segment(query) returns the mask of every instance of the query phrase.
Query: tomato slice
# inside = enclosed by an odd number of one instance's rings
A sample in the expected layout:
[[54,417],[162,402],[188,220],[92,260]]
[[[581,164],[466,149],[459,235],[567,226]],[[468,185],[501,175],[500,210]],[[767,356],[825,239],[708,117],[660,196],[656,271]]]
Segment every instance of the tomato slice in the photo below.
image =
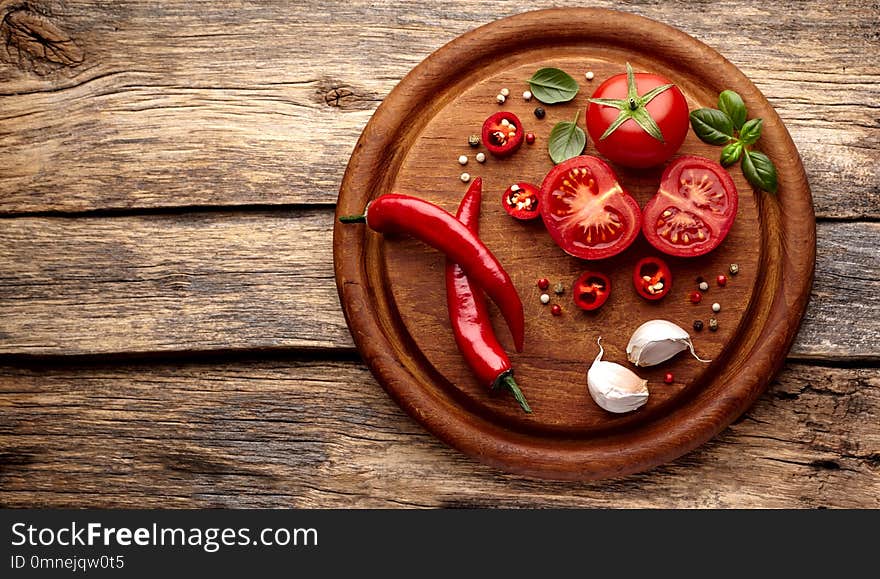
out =
[[539,208],[545,225],[552,238],[566,253],[583,259],[596,260],[610,257],[623,251],[635,240],[641,227],[641,213],[637,202],[623,189],[611,167],[598,157],[583,155],[568,160],[554,167],[543,180],[540,193]]
[[602,306],[607,300],[611,291],[611,286],[610,279],[605,275],[601,273],[592,271],[587,271],[577,278],[573,285],[572,294],[574,303],[580,308],[587,311],[595,310]]
[[662,175],[659,191],[644,207],[643,231],[648,241],[657,249],[666,254],[679,257],[693,257],[703,255],[715,249],[727,235],[735,219],[738,205],[738,195],[735,185],[728,172],[719,164],[706,158],[694,156],[682,156],[673,160]]
[[502,204],[506,212],[511,216],[520,220],[530,220],[536,218],[540,215],[539,210],[539,188],[535,185],[525,182],[517,182],[508,187],[502,196]]
[[654,257],[647,257],[640,260],[636,265],[633,271],[633,283],[638,294],[644,298],[650,300],[658,300],[668,294],[672,286],[672,278],[671,271],[667,264],[661,259]]
[[504,157],[510,155],[521,147],[524,137],[524,132],[521,122],[513,113],[502,111],[489,116],[484,122],[482,129],[482,141],[489,152],[498,157]]

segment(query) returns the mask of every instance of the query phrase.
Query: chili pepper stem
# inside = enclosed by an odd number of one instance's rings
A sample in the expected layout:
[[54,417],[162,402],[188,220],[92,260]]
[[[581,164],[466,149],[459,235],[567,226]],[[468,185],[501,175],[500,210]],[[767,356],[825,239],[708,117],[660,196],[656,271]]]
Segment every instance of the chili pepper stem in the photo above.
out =
[[355,215],[341,216],[338,218],[340,222],[345,223],[366,223],[366,214],[362,214],[360,215]]
[[512,371],[507,371],[500,375],[491,388],[495,389],[502,385],[508,389],[526,413],[531,413],[532,411],[528,403],[513,377]]

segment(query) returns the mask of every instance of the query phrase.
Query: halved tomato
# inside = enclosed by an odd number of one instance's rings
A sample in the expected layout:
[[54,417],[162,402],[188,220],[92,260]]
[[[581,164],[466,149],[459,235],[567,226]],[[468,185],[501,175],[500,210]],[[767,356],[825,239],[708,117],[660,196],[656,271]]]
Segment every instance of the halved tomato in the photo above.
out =
[[644,210],[643,231],[647,240],[657,249],[669,255],[680,257],[693,257],[703,255],[715,249],[727,235],[735,219],[738,205],[738,195],[735,185],[728,172],[719,164],[706,158],[694,156],[682,156],[673,160],[663,173],[658,193],[647,203]]
[[611,167],[598,157],[583,155],[568,160],[555,166],[544,179],[541,187],[539,207],[543,221],[554,242],[569,254],[583,259],[596,260],[610,257],[623,251],[635,240],[641,227],[641,214],[637,202],[623,189]]

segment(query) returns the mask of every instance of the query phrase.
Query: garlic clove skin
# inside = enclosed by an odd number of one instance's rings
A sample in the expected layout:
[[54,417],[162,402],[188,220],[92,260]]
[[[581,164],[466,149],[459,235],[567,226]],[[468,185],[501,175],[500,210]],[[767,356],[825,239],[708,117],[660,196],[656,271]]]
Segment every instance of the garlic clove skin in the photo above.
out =
[[689,349],[694,358],[704,363],[711,362],[711,360],[703,360],[695,353],[693,344],[687,331],[672,322],[658,319],[646,322],[636,329],[629,342],[626,349],[628,360],[637,366],[644,367],[653,366],[670,359],[683,350]]
[[638,409],[646,403],[650,393],[647,388],[647,380],[642,379],[629,369],[619,364],[603,361],[604,350],[601,345],[601,336],[598,341],[599,351],[587,374],[588,391],[595,402],[604,410],[615,413],[625,413]]

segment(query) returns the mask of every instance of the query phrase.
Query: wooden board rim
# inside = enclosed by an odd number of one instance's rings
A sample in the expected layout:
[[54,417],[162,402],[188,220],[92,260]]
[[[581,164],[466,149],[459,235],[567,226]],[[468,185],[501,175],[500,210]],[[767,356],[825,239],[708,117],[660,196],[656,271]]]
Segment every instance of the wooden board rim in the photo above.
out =
[[[815,260],[815,221],[810,190],[796,147],[774,109],[748,78],[716,51],[679,30],[641,16],[596,8],[563,8],[528,12],[490,23],[458,37],[426,58],[399,83],[377,110],[358,141],[341,184],[336,215],[360,213],[370,198],[382,191],[383,174],[377,167],[393,167],[396,153],[407,146],[403,131],[417,121],[427,102],[442,102],[446,75],[464,70],[478,57],[498,53],[513,36],[523,42],[563,43],[586,39],[623,46],[637,36],[640,50],[661,53],[667,61],[702,72],[708,84],[737,90],[749,104],[751,116],[761,116],[765,122],[761,147],[777,164],[781,186],[777,196],[761,194],[759,206],[764,233],[771,231],[762,253],[763,274],[751,315],[738,340],[738,346],[747,352],[743,364],[729,372],[721,395],[709,389],[642,430],[617,434],[598,440],[547,440],[507,430],[480,417],[461,412],[451,400],[437,398],[419,387],[418,382],[392,339],[373,298],[376,289],[367,276],[365,263],[370,257],[363,228],[334,224],[334,263],[341,304],[355,343],[378,381],[401,407],[440,439],[467,454],[502,469],[540,478],[592,480],[641,471],[674,459],[706,442],[741,415],[758,397],[781,366],[803,316],[811,287]],[[615,21],[614,30],[590,30],[591,22]],[[547,30],[558,31],[551,40],[540,37]]]

